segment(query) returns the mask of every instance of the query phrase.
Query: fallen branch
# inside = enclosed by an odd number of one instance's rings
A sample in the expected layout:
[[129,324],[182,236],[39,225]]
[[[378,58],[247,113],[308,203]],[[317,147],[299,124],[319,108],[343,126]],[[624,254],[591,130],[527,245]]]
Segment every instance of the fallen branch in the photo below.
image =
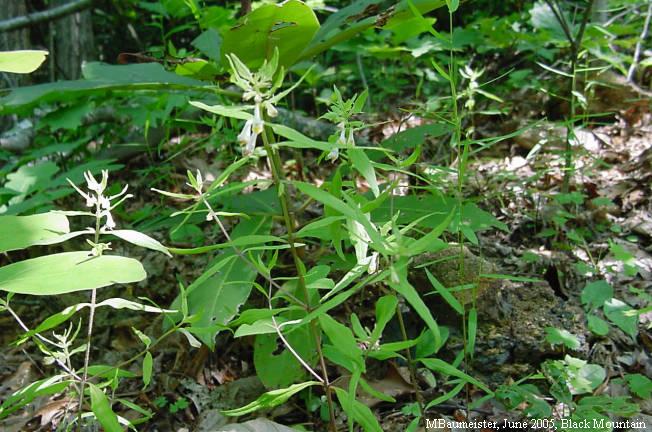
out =
[[68,3],[43,11],[37,12],[27,15],[12,18],[4,21],[0,21],[0,32],[10,31],[20,29],[37,23],[49,21],[74,13],[91,5],[91,0],[74,0]]

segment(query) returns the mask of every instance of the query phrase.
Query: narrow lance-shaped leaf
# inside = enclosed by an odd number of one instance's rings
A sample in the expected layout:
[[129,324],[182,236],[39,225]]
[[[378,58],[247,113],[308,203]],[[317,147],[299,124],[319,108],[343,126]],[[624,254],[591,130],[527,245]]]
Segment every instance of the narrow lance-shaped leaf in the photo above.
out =
[[112,409],[108,399],[102,390],[92,383],[88,383],[91,397],[91,408],[96,417],[106,432],[123,432],[123,428],[121,427],[117,416]]
[[223,414],[229,416],[241,416],[258,410],[271,408],[279,405],[287,401],[290,397],[306,388],[317,385],[321,385],[321,383],[314,381],[310,381],[302,383],[296,384],[289,387],[270,391],[265,393],[254,401],[240,408],[230,410],[222,411]]
[[172,256],[167,247],[166,247],[156,240],[138,231],[130,230],[114,230],[104,233],[107,234],[114,235],[132,244],[153,250],[161,252],[171,257]]

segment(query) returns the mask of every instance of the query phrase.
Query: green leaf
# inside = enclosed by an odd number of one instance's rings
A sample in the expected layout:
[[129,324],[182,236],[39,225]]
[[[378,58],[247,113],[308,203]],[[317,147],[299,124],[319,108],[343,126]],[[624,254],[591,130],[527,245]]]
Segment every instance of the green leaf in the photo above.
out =
[[[253,266],[248,264],[230,248],[217,257],[208,267],[200,277],[187,287],[187,298],[189,314],[199,316],[193,323],[193,327],[208,329],[197,337],[212,349],[215,337],[223,327],[227,325],[237,313],[239,309],[249,297],[253,283],[257,273]],[[235,242],[248,236],[267,235],[271,228],[271,219],[262,217],[254,217],[250,219],[241,221],[232,233],[232,241]],[[173,303],[173,308],[178,309],[182,298],[178,297]],[[252,252],[250,256],[257,257],[259,252]]]
[[645,400],[649,400],[652,395],[652,380],[645,376],[641,374],[628,374],[624,377],[630,389],[635,395]]
[[0,216],[0,253],[24,248],[35,245],[45,245],[52,244],[63,234],[70,232],[67,216],[53,212],[49,212],[27,216]]
[[606,301],[612,298],[614,294],[614,288],[604,280],[598,280],[586,284],[581,293],[581,300],[583,304],[587,306],[590,310],[601,307],[604,303]]
[[407,269],[407,262],[404,257],[394,265],[398,277],[398,281],[394,280],[390,277],[390,286],[397,292],[403,296],[426,324],[432,333],[434,338],[436,351],[440,349],[442,345],[442,340],[440,330],[429,309],[423,301],[414,287],[408,282],[406,273]]
[[215,29],[210,28],[203,32],[191,42],[191,45],[198,49],[210,59],[219,63],[221,55],[221,51],[222,39],[220,35]]
[[362,352],[358,346],[354,337],[350,329],[337,321],[327,314],[323,314],[319,316],[319,322],[322,329],[327,336],[334,349],[338,351],[354,365],[360,370],[364,370],[364,362]]
[[96,417],[106,432],[123,432],[123,428],[119,424],[117,416],[113,411],[110,402],[102,390],[92,383],[88,383],[91,399],[91,408]]
[[364,177],[373,193],[375,197],[378,197],[380,193],[378,186],[375,170],[371,162],[364,151],[365,150],[353,148],[348,150],[348,156],[354,168]]
[[267,334],[276,333],[276,326],[277,324],[279,327],[282,323],[287,321],[286,319],[278,317],[280,318],[275,318],[276,322],[275,326],[273,318],[266,318],[258,320],[251,324],[243,324],[236,330],[234,334],[234,338],[262,334]]
[[224,54],[234,54],[244,63],[251,68],[255,69],[262,65],[264,59],[269,59],[277,47],[279,54],[279,64],[287,67],[293,65],[319,28],[319,21],[310,7],[298,0],[290,0],[279,4],[264,4],[242,18],[237,25],[227,30],[223,35],[223,43],[222,50]]
[[12,413],[24,407],[33,400],[40,396],[51,395],[62,392],[73,382],[62,379],[68,375],[56,375],[32,383],[18,390],[5,398],[0,406],[0,419],[4,419]]
[[[397,220],[397,224],[407,224],[419,219],[418,225],[427,228],[436,228],[446,219],[455,208],[457,201],[454,197],[444,197],[432,194],[433,195],[414,195],[393,197],[391,201],[384,202],[372,212],[372,220],[380,224],[392,220],[400,210]],[[508,228],[506,224],[498,220],[492,215],[469,202],[462,207],[462,222],[476,233],[495,228],[508,232]]]
[[[267,388],[276,388],[286,386],[304,378],[307,372],[276,334],[260,334],[255,337],[254,348],[254,363],[258,377]],[[309,325],[298,324],[290,329],[284,336],[295,352],[309,365],[314,365],[317,359],[317,352],[312,337]],[[294,320],[301,318],[304,312],[294,312],[286,313],[281,319]],[[282,369],[283,373],[279,373]]]
[[160,242],[138,231],[130,230],[114,230],[106,233],[107,234],[113,235],[135,245],[149,249],[161,252],[171,257],[172,256],[167,247],[163,246]]
[[240,408],[230,410],[222,411],[223,414],[227,416],[240,416],[262,409],[266,409],[274,407],[284,403],[293,395],[309,387],[322,384],[316,381],[310,381],[292,385],[286,388],[274,390],[265,393],[254,401]]
[[355,209],[329,193],[311,184],[296,181],[292,183],[303,193],[344,215],[353,219],[362,225],[371,239],[374,246],[380,252],[385,252],[384,242],[377,230],[376,231],[369,221],[359,209]]
[[464,313],[464,309],[462,305],[453,295],[448,288],[444,287],[428,269],[429,268],[424,268],[426,272],[428,278],[430,282],[437,292],[458,314],[463,315]]
[[370,337],[370,342],[372,346],[379,340],[384,329],[396,312],[396,310],[398,303],[398,299],[393,295],[385,295],[376,302],[375,312],[376,316],[376,322]]
[[19,73],[24,74],[33,72],[45,61],[48,51],[38,50],[21,50],[17,51],[4,51],[0,52],[0,72]]
[[82,72],[84,79],[72,81],[59,81],[52,83],[16,88],[7,96],[0,100],[0,113],[6,108],[12,109],[21,106],[30,106],[42,102],[50,102],[64,100],[70,100],[79,97],[119,90],[127,90],[156,89],[162,91],[169,91],[176,88],[201,88],[205,86],[203,82],[178,75],[165,69],[163,65],[158,63],[143,63],[124,65],[113,65],[97,62],[87,62],[82,67]]
[[464,381],[472,384],[484,391],[488,394],[493,395],[493,393],[485,384],[461,371],[450,364],[440,359],[426,358],[417,359],[430,369],[441,373],[459,378]]
[[[410,19],[413,15],[409,8],[406,0],[402,0],[398,2],[383,0],[360,0],[343,7],[328,17],[305,50],[301,53],[300,60],[309,59],[335,45],[350,39],[362,32],[374,26],[383,25],[392,26],[406,19]],[[413,0],[413,4],[422,14],[446,5],[445,0]]]
[[340,403],[349,418],[351,418],[357,423],[361,425],[365,432],[382,432],[382,429],[376,417],[369,407],[354,399],[351,399],[347,391],[338,387],[333,387]]
[[469,312],[468,317],[468,339],[467,350],[471,355],[472,358],[474,356],[477,331],[478,321],[477,314],[477,310],[474,306]]
[[120,256],[105,255],[98,257],[89,257],[89,252],[66,252],[22,261],[0,268],[0,290],[16,293],[36,295],[57,295],[77,291],[94,289],[118,283],[129,283],[138,282],[146,278],[146,273],[141,263],[137,260]]
[[150,385],[152,375],[153,365],[153,360],[151,352],[147,351],[143,359],[142,374],[142,379],[144,384],[144,388]]
[[625,303],[617,299],[613,298],[606,301],[603,308],[606,317],[623,331],[634,339],[638,331],[637,325],[638,321],[638,316],[628,314],[635,310]]
[[607,322],[600,318],[596,316],[591,314],[587,314],[588,327],[590,331],[599,336],[604,336],[608,334],[609,330],[609,326]]
[[568,331],[564,329],[559,329],[551,327],[546,327],[546,341],[552,345],[563,345],[568,348],[574,350],[579,349],[581,345],[577,337]]
[[202,102],[196,101],[189,101],[190,105],[194,106],[201,109],[221,116],[243,120],[248,120],[254,117],[251,114],[245,111],[242,107],[236,106],[208,105]]

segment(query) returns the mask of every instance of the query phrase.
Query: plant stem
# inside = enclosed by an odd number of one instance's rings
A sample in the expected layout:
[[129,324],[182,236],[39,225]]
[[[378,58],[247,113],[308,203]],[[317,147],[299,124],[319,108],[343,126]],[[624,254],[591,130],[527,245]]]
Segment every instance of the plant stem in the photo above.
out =
[[[279,192],[279,196],[288,238],[291,253],[297,273],[299,289],[304,295],[305,308],[307,313],[311,313],[312,309],[309,292],[305,282],[305,267],[296,248],[294,238],[294,221],[292,215],[289,210],[290,208],[288,196],[284,189],[284,179],[282,162],[278,153],[272,145],[268,133],[268,127],[265,125],[262,135],[263,142],[270,164],[273,178]],[[310,321],[310,329],[317,352],[322,372],[324,389],[327,399],[330,421],[329,427],[332,432],[336,432],[334,404],[333,405],[332,393],[324,356],[321,347],[321,340],[320,333],[315,320]]]
[[[89,309],[89,318],[87,332],[86,348],[85,353],[82,378],[80,388],[77,428],[78,431],[81,426],[81,418],[83,410],[84,398],[84,389],[88,376],[88,369],[90,357],[92,332],[93,328],[96,303],[97,290],[95,288],[91,290],[91,297]],[[101,219],[101,206],[99,198],[96,203],[95,215],[96,219],[95,227],[94,240],[95,246],[99,243]]]
[[[422,419],[425,418],[425,405],[422,394],[418,386],[416,377],[416,373],[413,359],[411,353],[410,348],[406,348],[405,353],[408,361],[410,376],[412,383],[413,390],[415,393],[420,414]],[[399,326],[403,340],[404,341],[408,341],[407,331],[405,327],[402,313],[398,304],[396,309]]]
[[558,4],[556,0],[544,0],[552,11],[563,30],[571,48],[570,68],[571,80],[569,84],[570,110],[569,117],[567,123],[567,133],[565,147],[565,157],[564,176],[562,186],[562,193],[568,193],[570,185],[570,181],[574,168],[571,142],[575,139],[574,126],[576,111],[575,95],[577,82],[576,77],[576,72],[579,55],[585,30],[590,18],[595,0],[589,0],[583,15],[578,32],[575,36],[572,33],[571,28]]

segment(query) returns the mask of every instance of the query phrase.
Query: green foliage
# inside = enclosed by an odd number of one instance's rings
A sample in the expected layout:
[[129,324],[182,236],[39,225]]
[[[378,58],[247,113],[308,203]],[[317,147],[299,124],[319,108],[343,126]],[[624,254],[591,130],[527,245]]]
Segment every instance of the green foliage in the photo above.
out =
[[0,72],[20,73],[22,74],[34,72],[45,60],[48,53],[47,51],[35,50],[24,50],[20,51],[8,51],[0,52]]
[[[197,1],[168,0],[122,5],[157,35],[138,57],[157,62],[117,66],[91,62],[83,65],[83,79],[13,89],[0,99],[0,113],[26,115],[39,106],[35,144],[18,155],[0,151],[6,163],[0,170],[0,251],[20,259],[0,268],[0,289],[11,294],[0,305],[21,323],[12,305],[13,294],[52,296],[90,289],[92,301],[73,304],[25,330],[15,343],[25,346],[29,340],[60,373],[28,385],[5,399],[0,407],[2,419],[39,397],[62,392],[79,400],[79,417],[69,423],[96,421],[109,432],[152,420],[153,412],[117,395],[122,380],[141,379],[143,393],[159,390],[157,345],[171,334],[182,333],[192,350],[203,345],[222,354],[222,342],[251,341],[254,372],[269,391],[242,407],[222,412],[228,416],[241,416],[276,407],[298,396],[315,416],[315,430],[334,429],[344,415],[349,430],[381,431],[384,426],[365,399],[367,395],[394,405],[398,399],[375,388],[368,373],[391,360],[408,367],[417,403],[402,407],[415,431],[427,410],[465,393],[497,398],[507,408],[541,420],[554,416],[544,393],[555,399],[555,414],[574,421],[633,415],[638,409],[627,397],[592,396],[606,381],[606,368],[575,357],[549,358],[541,365],[540,388],[523,381],[493,389],[471,373],[483,327],[480,303],[461,301],[427,269],[416,269],[413,262],[423,254],[469,243],[483,247],[488,230],[515,231],[500,218],[485,210],[485,185],[469,182],[472,161],[497,144],[522,132],[483,137],[486,116],[513,117],[509,100],[551,82],[550,73],[572,81],[572,90],[549,84],[548,94],[570,101],[567,146],[588,107],[590,80],[581,89],[576,82],[596,57],[622,72],[634,32],[630,25],[614,31],[589,24],[583,39],[581,22],[572,21],[586,8],[552,2],[507,2],[467,8],[457,0],[363,0],[322,10],[297,0],[276,4],[255,4],[253,11],[235,20],[234,10]],[[157,252],[174,261],[174,271],[206,253],[193,276],[177,273],[178,291],[169,309],[120,298],[97,299],[98,288],[144,281],[146,273],[140,260],[107,253],[115,247],[108,240]],[[140,350],[117,366],[90,364],[94,313],[112,309],[164,314],[162,328],[150,334],[133,327]],[[551,199],[558,208],[537,239],[588,251],[587,241],[605,228],[583,227],[577,213],[597,201],[591,192],[565,184]],[[581,296],[591,333],[602,338],[616,327],[635,339],[641,313],[617,298],[613,286],[599,279],[585,284]],[[120,208],[127,190],[108,184],[108,172],[121,168],[120,159],[160,195],[160,201]],[[440,324],[424,291],[432,291],[460,317],[462,335]],[[567,330],[547,327],[546,343],[577,351],[585,341]],[[617,242],[610,242],[610,251],[630,278],[642,274],[635,257]],[[20,64],[0,52],[0,70],[29,71],[41,64],[43,52]],[[624,375],[631,395],[649,399],[652,386],[641,374]],[[187,398],[158,396],[153,404],[173,415],[191,408]],[[323,133],[291,122],[301,111],[335,126]],[[90,210],[54,212],[76,189]],[[91,217],[94,227],[71,232],[69,217]],[[510,262],[535,267],[543,260],[532,252]],[[78,312],[90,311],[87,331],[73,324]],[[564,174],[571,178],[574,154],[567,147]],[[425,273],[433,290],[413,283],[415,273]],[[384,121],[400,132],[379,140]],[[437,390],[430,400],[422,401],[423,382]],[[164,230],[171,247],[145,233]],[[111,120],[95,121],[99,108],[109,108]],[[87,357],[79,370],[69,366],[85,352]],[[607,41],[620,44],[613,56],[606,52]],[[62,334],[43,335],[70,322]],[[88,250],[78,247],[80,237],[88,237]],[[594,261],[585,268],[602,278]],[[525,160],[531,164],[539,149],[533,149]],[[503,16],[490,16],[488,10],[503,9]],[[88,341],[77,342],[78,334],[88,334]],[[182,172],[187,185],[175,184]],[[87,190],[76,186],[86,179]],[[115,413],[134,411],[124,418]]]

